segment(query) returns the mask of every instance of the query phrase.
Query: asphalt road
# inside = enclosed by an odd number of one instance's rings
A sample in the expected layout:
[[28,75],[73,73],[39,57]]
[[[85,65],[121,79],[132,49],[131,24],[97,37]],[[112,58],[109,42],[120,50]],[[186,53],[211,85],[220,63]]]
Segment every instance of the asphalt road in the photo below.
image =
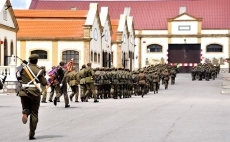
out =
[[[204,81],[192,81],[190,74],[177,74],[176,85],[169,85],[168,90],[164,90],[162,85],[158,94],[149,93],[143,98],[140,96],[132,96],[132,98],[120,99],[109,99],[99,100],[99,103],[93,103],[92,98],[86,103],[81,103],[70,102],[71,108],[64,108],[63,97],[56,107],[51,103],[46,104],[42,103],[39,112],[39,121],[35,136],[37,141],[46,142],[230,142],[230,96],[225,94],[221,94],[222,80],[221,73],[216,80]],[[15,142],[28,141],[29,123],[22,125],[21,118],[21,109],[20,98],[14,95],[10,95],[0,94],[0,142]]]

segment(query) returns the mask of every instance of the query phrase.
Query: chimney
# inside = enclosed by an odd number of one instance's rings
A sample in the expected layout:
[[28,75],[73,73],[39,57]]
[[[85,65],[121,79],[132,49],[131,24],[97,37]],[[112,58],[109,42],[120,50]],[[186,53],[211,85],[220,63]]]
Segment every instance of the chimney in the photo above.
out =
[[128,16],[130,15],[131,8],[129,7],[125,7],[124,12],[125,15]]
[[77,10],[77,8],[75,7],[71,7],[70,10]]
[[179,11],[179,15],[185,13],[186,12],[186,8],[187,7],[184,6],[180,7]]

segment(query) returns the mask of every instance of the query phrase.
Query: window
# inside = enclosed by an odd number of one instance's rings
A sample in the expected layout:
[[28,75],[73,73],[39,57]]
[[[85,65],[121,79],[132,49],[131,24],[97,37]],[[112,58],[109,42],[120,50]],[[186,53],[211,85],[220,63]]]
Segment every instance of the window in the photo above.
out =
[[13,41],[11,41],[10,49],[11,48],[10,50],[11,54],[9,55],[14,55],[14,54]]
[[35,50],[30,52],[32,53],[30,54],[38,54],[39,55],[39,59],[47,59],[47,51],[41,50]]
[[100,54],[98,54],[98,63],[100,63]]
[[95,51],[94,56],[94,62],[97,62],[97,53]]
[[63,52],[62,53],[62,61],[66,62],[67,64],[72,58],[73,60],[76,71],[79,71],[79,52],[77,51],[72,50],[68,50]]
[[162,52],[162,46],[157,44],[153,44],[148,46],[147,47],[147,53],[152,52]]
[[211,44],[207,46],[207,52],[223,52],[223,47],[221,45],[217,44]]
[[113,62],[114,56],[113,52],[111,52],[111,62]]
[[90,54],[91,58],[91,61],[93,61],[93,51],[91,51],[91,56]]
[[178,30],[181,31],[190,31],[191,30],[191,26],[187,25],[180,25],[182,26],[178,26]]

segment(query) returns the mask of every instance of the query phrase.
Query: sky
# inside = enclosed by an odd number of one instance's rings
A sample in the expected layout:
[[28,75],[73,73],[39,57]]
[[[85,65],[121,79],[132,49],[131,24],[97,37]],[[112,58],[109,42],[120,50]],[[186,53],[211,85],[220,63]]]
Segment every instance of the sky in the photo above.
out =
[[30,5],[31,1],[32,0],[10,0],[11,4],[14,10],[15,9],[28,9]]

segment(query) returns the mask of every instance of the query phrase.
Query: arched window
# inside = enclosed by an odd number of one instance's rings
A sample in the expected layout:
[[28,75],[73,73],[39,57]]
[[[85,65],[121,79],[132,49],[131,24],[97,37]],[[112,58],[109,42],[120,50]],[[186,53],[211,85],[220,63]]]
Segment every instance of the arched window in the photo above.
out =
[[153,44],[148,46],[147,47],[147,53],[154,52],[162,52],[162,46],[157,44]]
[[79,71],[79,52],[77,51],[72,50],[68,50],[63,52],[62,53],[62,61],[66,62],[67,64],[72,58],[73,60],[76,71]]
[[34,50],[30,52],[32,53],[30,54],[38,54],[39,55],[39,59],[47,59],[47,51],[41,50]]
[[100,53],[98,53],[98,63],[100,63]]
[[10,48],[10,49],[11,55],[10,53],[11,56],[15,54],[14,53],[13,41],[11,41]]
[[93,61],[93,51],[91,51],[91,56],[90,54],[91,58],[91,61]]
[[217,44],[211,44],[207,46],[207,52],[223,52],[223,47],[221,45]]
[[94,62],[97,62],[97,54],[98,53],[94,52]]

